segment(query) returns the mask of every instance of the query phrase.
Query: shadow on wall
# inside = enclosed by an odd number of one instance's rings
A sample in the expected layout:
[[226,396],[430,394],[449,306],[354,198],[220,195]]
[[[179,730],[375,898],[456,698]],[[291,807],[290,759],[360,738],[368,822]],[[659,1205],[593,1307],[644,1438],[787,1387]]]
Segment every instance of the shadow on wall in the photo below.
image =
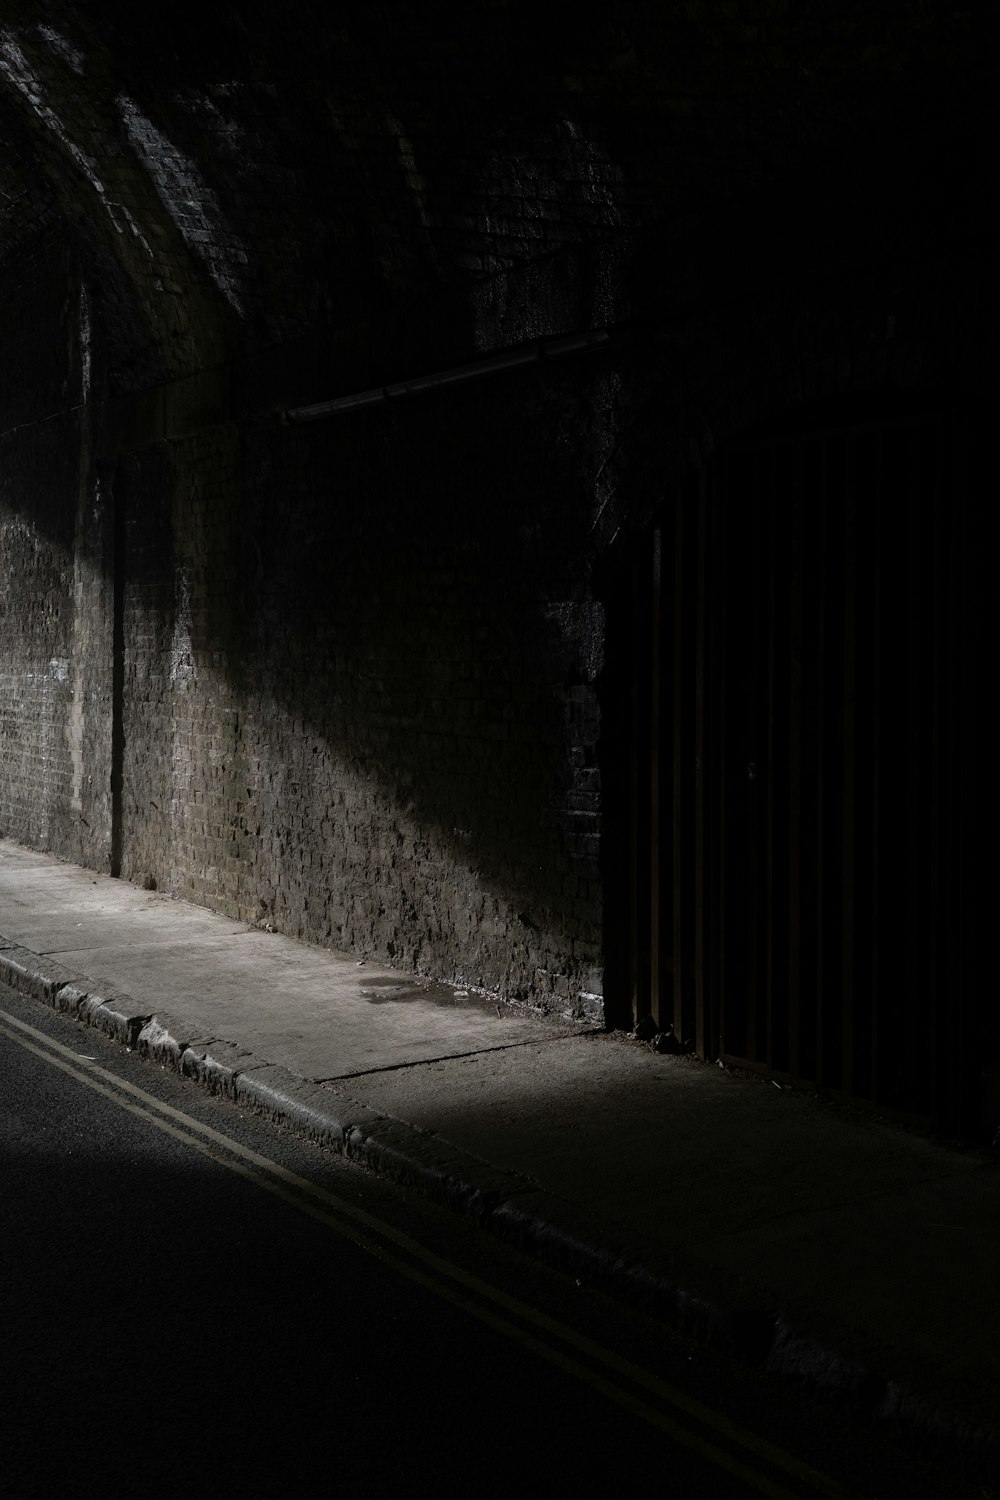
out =
[[[278,822],[295,810],[296,792],[286,761],[288,731],[298,715],[330,745],[338,770],[315,778],[306,807],[326,822],[325,845],[339,866],[340,910],[326,915],[333,939],[364,947],[371,938],[394,959],[439,973],[464,960],[467,978],[524,989],[534,982],[534,967],[578,970],[575,987],[596,987],[571,952],[575,941],[598,958],[596,868],[587,889],[586,855],[572,843],[572,826],[595,823],[573,805],[573,756],[593,762],[597,723],[588,724],[581,641],[572,637],[587,609],[571,611],[570,629],[551,601],[573,600],[582,580],[571,576],[583,516],[570,453],[561,449],[548,413],[533,411],[538,436],[526,432],[523,388],[511,401],[478,393],[362,418],[357,425],[289,435],[266,490],[247,473],[242,494],[257,523],[249,532],[268,547],[247,573],[242,632],[285,721],[260,714],[272,763],[286,780]],[[314,832],[302,827],[302,873],[307,881]],[[281,520],[267,514],[277,493],[285,498]],[[253,705],[255,684],[244,684],[245,701]]]
[[[397,964],[523,994],[554,988],[564,1002],[600,988],[600,898],[597,867],[596,700],[592,684],[600,664],[600,619],[581,567],[587,512],[571,430],[579,430],[588,382],[542,381],[544,389],[462,393],[303,429],[261,424],[216,432],[172,449],[172,467],[134,497],[127,597],[136,603],[127,638],[125,816],[122,871],[308,939],[385,956]],[[168,541],[154,510],[173,506],[174,557]],[[134,572],[142,563],[158,573],[156,586]]]
[[[595,452],[593,383],[577,371],[464,390],[303,430],[280,430],[268,421],[207,428],[137,464],[126,520],[122,869],[254,920],[433,971],[519,990],[559,980],[567,992],[596,989],[600,949],[598,711],[594,682],[600,668],[601,615],[590,594],[588,538],[604,458]],[[863,349],[870,386],[893,378],[877,366],[890,314],[898,323],[893,360],[919,318],[868,265],[902,230],[893,214],[916,170],[911,166],[875,219],[865,221],[864,269],[854,284],[838,265],[840,300],[815,316],[823,290],[801,281],[826,253],[847,264],[863,204],[848,170],[838,173],[839,234],[828,233],[830,195],[812,188],[812,212],[793,194],[768,217],[758,200],[717,204],[672,256],[668,278],[658,235],[632,270],[633,314],[652,329],[646,367],[632,366],[634,445],[623,444],[601,483],[615,467],[622,514],[606,506],[607,538],[629,510],[655,504],[692,457],[683,446],[705,427],[707,448],[749,419],[809,394],[801,380],[854,381]],[[860,327],[846,328],[842,308],[860,316]],[[734,228],[747,239],[733,258]]]

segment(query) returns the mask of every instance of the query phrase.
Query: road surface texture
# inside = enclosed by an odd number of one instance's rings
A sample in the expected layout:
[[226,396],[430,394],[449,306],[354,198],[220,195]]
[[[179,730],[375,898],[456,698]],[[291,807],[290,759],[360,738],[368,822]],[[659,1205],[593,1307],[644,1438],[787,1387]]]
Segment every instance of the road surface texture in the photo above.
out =
[[838,1496],[948,1500],[989,1495],[973,1480],[906,1453],[826,1406],[819,1407],[518,1254],[459,1218],[250,1115],[4,987],[0,987],[0,1151],[3,1193],[0,1275],[4,1336],[0,1453],[3,1491],[9,1497],[173,1492],[479,1496],[568,1494]]

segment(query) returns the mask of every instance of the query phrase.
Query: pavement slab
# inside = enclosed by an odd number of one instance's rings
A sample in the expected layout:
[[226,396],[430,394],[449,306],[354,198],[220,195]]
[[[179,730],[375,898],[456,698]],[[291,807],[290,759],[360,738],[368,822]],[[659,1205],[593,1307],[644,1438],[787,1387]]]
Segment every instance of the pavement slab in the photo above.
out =
[[985,1148],[958,1148],[859,1108],[675,1055],[561,1016],[544,1017],[465,991],[271,933],[0,841],[0,978],[239,1102],[477,1217],[506,1239],[656,1309],[676,1323],[813,1390],[975,1454],[983,1472],[1000,1482],[1000,1161]]
[[978,1169],[981,1157],[949,1149],[919,1134],[760,1080],[748,1080],[686,1058],[659,1054],[627,1037],[608,1034],[555,1039],[491,1057],[443,1059],[399,1073],[382,1072],[365,1080],[364,1095],[369,1102],[509,1170],[530,1154],[534,1178],[549,1191],[567,1192],[674,1244],[692,1247],[746,1227],[780,1221],[933,1178],[961,1177]]
[[536,1018],[459,987],[440,984],[247,925],[158,893],[151,893],[0,841],[0,908],[5,938],[41,956],[58,972],[89,976],[96,984],[138,996],[147,1015],[164,1009],[190,1034],[228,1039],[309,1080],[334,1079],[440,1058],[523,1044],[533,1024],[549,1034],[577,1035],[581,1024]]

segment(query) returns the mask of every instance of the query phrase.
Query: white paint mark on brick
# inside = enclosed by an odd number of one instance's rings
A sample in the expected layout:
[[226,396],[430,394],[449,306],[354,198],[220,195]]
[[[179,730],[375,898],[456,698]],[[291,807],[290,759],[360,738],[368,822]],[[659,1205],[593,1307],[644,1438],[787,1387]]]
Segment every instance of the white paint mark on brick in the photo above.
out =
[[45,24],[38,24],[37,30],[52,52],[61,57],[76,74],[83,76],[85,57],[71,42],[51,27]]
[[565,117],[560,123],[560,132],[570,148],[568,155],[581,180],[575,184],[586,201],[601,209],[609,226],[621,225],[622,217],[614,189],[623,182],[621,170],[612,163],[605,149],[583,135],[576,123]]
[[[67,727],[67,735],[71,764],[71,807],[74,812],[81,813],[83,808],[82,797],[84,774],[83,742],[84,736],[84,695],[79,673],[74,684]],[[78,611],[82,608],[78,601]]]
[[0,34],[0,71],[24,97],[36,114],[63,144],[103,201],[107,202],[105,186],[97,176],[93,162],[71,141],[59,119],[45,102],[42,84],[33,72],[23,52],[10,32],[5,31]]
[[[199,752],[198,724],[198,705],[206,703],[212,715],[216,712],[217,702],[211,679],[211,666],[207,666],[208,681],[202,683],[198,698],[190,691],[199,679],[192,636],[192,611],[190,607],[190,569],[178,566],[174,582],[174,628],[171,639],[171,681],[174,686],[171,705],[171,759],[168,764],[171,777],[171,798],[169,802],[169,840],[182,859],[189,858],[199,816],[204,816],[204,806],[199,810],[195,787],[195,768]],[[217,732],[210,732],[210,745],[217,741]]]
[[[170,837],[176,848],[189,848],[197,812],[192,795],[196,752],[192,721],[197,718],[197,709],[189,692],[198,679],[192,635],[191,574],[187,567],[179,567],[175,577],[174,623],[171,642],[170,679],[174,689],[172,704],[171,731],[172,738],[170,763],[171,793],[169,808]],[[214,709],[213,695],[209,684],[207,695],[210,707]]]
[[70,665],[69,658],[51,658],[49,666],[49,670],[52,680],[59,683],[64,683],[69,680],[70,670]]
[[604,611],[599,601],[560,601],[546,605],[545,614],[558,630],[567,651],[574,659],[576,667],[585,682],[595,682],[603,667],[604,655]]
[[196,677],[191,625],[190,576],[187,569],[180,568],[177,575],[174,627],[172,635],[170,677],[172,683],[185,685]]
[[179,93],[174,96],[177,104],[192,114],[207,114],[211,122],[210,127],[213,139],[235,154],[242,150],[246,132],[243,127],[220,111],[214,101],[207,94],[193,93]]
[[[100,583],[93,565],[80,542],[79,533],[74,553],[74,605],[72,650],[77,669],[73,672],[72,693],[66,731],[71,767],[70,803],[72,811],[79,814],[83,812],[84,760],[84,745],[86,710],[86,680],[83,665],[87,660],[96,601],[100,593]],[[87,477],[85,473],[81,477],[81,487],[86,485]],[[95,493],[95,516],[100,497]]]
[[153,259],[153,252],[151,247],[136,223],[127,207],[122,204],[109,205],[109,210],[117,228],[122,232],[115,213],[116,209],[122,214],[134,238],[138,240],[149,257]]
[[89,301],[85,286],[81,285],[79,303],[79,337],[81,368],[81,402],[86,403],[89,397],[91,378],[91,331]]
[[118,233],[124,233],[121,217],[148,254],[152,256],[151,249],[126,207],[109,199],[106,188],[91,158],[75,144],[58,117],[45,101],[43,87],[11,32],[4,31],[0,33],[0,73],[21,93],[37,116],[56,137],[82,172],[100,200]]
[[[78,506],[73,562],[72,691],[65,731],[70,761],[70,809],[82,818],[85,770],[84,753],[88,675],[88,662],[92,659],[91,642],[101,614],[102,583],[85,541],[89,525],[97,536],[101,524],[102,500],[99,476],[91,470],[89,437],[85,426],[79,453]],[[86,403],[90,395],[92,346],[89,297],[85,286],[81,284],[78,310],[81,375],[81,404]]]
[[618,371],[599,373],[593,382],[590,427],[595,463],[593,485],[592,528],[597,526],[607,508],[613,501],[618,485],[617,467],[615,461],[622,438],[619,403],[621,386],[621,377]]
[[428,186],[424,177],[418,168],[413,143],[396,117],[387,114],[386,121],[390,131],[396,140],[404,181],[413,198],[421,226],[425,232],[426,242],[433,261],[437,260],[433,239],[433,224],[427,203]]
[[40,821],[41,819],[41,841],[43,849],[48,843],[50,828],[50,813],[49,774],[53,759],[55,736],[56,709],[51,684],[52,680],[50,676],[45,680],[41,695],[41,755],[42,779]]
[[215,193],[204,180],[194,162],[182,154],[139,110],[133,100],[119,94],[116,104],[131,145],[144,165],[163,204],[191,251],[201,258],[218,288],[239,315],[244,313],[236,280],[229,262],[229,248],[243,249],[226,223]]

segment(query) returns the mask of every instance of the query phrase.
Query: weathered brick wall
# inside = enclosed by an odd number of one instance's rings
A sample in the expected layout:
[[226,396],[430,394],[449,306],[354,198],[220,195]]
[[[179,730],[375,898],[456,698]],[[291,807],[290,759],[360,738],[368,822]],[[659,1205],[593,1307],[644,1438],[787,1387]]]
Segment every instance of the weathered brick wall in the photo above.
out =
[[81,304],[79,281],[60,238],[43,231],[16,260],[3,266],[6,296],[0,320],[3,354],[0,364],[0,409],[4,414],[0,450],[0,826],[8,836],[90,862],[99,859],[110,829],[105,771],[110,717],[110,620],[105,569],[107,539],[105,511],[90,468],[87,407],[83,390],[87,315]]
[[[592,442],[575,442],[609,376],[550,376],[424,403],[350,427],[288,428],[268,419],[217,428],[120,462],[114,486],[126,518],[123,874],[257,922],[418,969],[523,996],[558,994],[563,1005],[601,991],[601,905],[597,859],[600,612],[575,570],[588,526],[584,474],[593,461]],[[512,425],[524,434],[518,445],[503,442]],[[497,457],[484,474],[483,442]]]
[[[178,34],[170,7],[51,4],[0,29],[0,260],[4,277],[0,310],[0,827],[19,838],[175,892],[257,922],[434,974],[570,1004],[603,988],[602,883],[624,879],[609,860],[601,773],[609,742],[601,578],[610,558],[702,457],[753,422],[821,394],[982,381],[988,365],[969,363],[970,327],[996,324],[973,190],[994,88],[978,41],[984,6],[845,6],[622,4],[596,24],[569,7],[443,3],[400,10],[387,29],[381,10],[235,5],[206,15],[197,35]],[[628,326],[623,350],[305,427],[282,426],[281,409],[454,364],[523,340],[608,324]],[[113,836],[115,744],[120,743],[121,804]]]
[[[281,484],[279,537],[258,564],[259,594],[247,600],[264,674],[261,725],[268,739],[269,785],[323,813],[333,870],[304,859],[301,880],[274,895],[282,920],[328,923],[329,940],[390,953],[403,963],[524,994],[556,982],[572,996],[599,988],[600,908],[596,852],[577,829],[589,819],[579,791],[580,769],[593,767],[598,727],[592,687],[600,662],[581,649],[594,608],[576,568],[587,529],[587,443],[574,453],[564,438],[585,428],[592,400],[589,380],[466,391],[364,419],[351,432],[332,427],[286,432],[278,450],[252,452],[243,490],[252,515],[263,516]],[[260,810],[272,850],[310,838],[310,823],[286,822],[264,793]],[[298,752],[287,740],[301,714],[308,738]],[[289,600],[285,579],[297,576],[298,594]],[[322,893],[332,875],[337,889],[331,902]],[[268,711],[275,697],[286,713]]]
[[119,561],[122,743],[121,840],[122,874],[139,882],[152,880],[151,871],[170,861],[172,850],[174,736],[173,687],[176,677],[173,654],[175,599],[169,453],[160,445],[119,460],[113,479]]

